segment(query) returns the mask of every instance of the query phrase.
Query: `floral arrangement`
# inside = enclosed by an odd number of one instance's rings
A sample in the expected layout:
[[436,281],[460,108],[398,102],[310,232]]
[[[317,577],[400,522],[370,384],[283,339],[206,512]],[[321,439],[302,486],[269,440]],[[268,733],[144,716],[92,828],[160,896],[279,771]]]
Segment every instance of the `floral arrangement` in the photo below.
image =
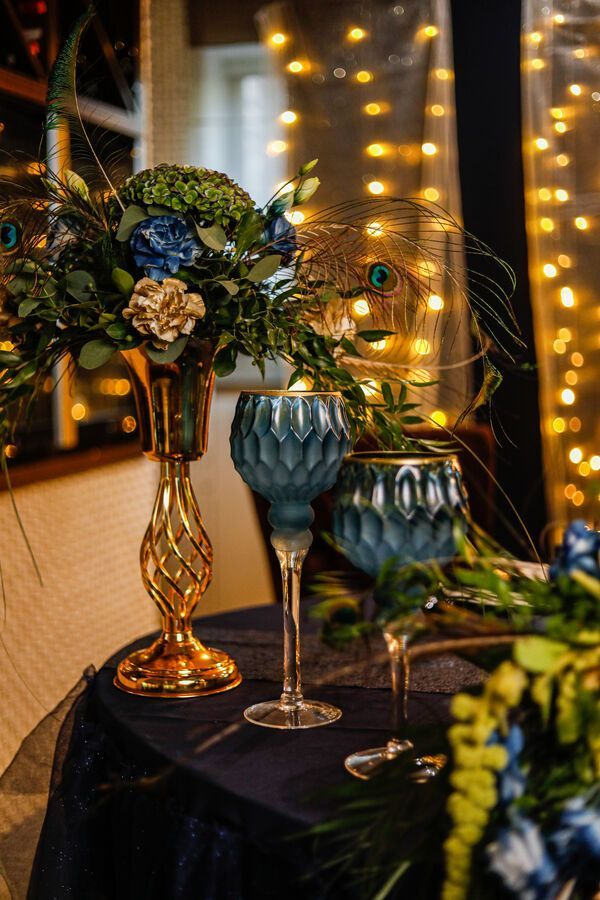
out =
[[[451,704],[452,723],[442,737],[450,761],[440,775],[425,786],[410,784],[410,760],[391,762],[380,776],[348,788],[340,815],[322,831],[348,855],[338,857],[345,878],[352,869],[359,896],[383,898],[399,895],[417,878],[424,896],[453,900],[516,898],[520,900],[582,900],[598,895],[600,879],[600,534],[575,521],[568,529],[548,580],[523,577],[514,563],[467,546],[450,568],[424,565],[407,568],[396,582],[395,609],[388,589],[386,621],[407,616],[417,597],[453,596],[453,605],[441,602],[426,617],[416,616],[414,632],[432,631],[441,640],[414,645],[413,656],[450,651],[465,655],[491,672],[482,687],[455,695]],[[348,617],[361,622],[356,601],[344,603],[341,593],[321,607],[329,639],[338,630],[338,641],[347,637]],[[484,605],[485,616],[471,610],[471,604]],[[397,853],[402,840],[409,849],[403,856]]]

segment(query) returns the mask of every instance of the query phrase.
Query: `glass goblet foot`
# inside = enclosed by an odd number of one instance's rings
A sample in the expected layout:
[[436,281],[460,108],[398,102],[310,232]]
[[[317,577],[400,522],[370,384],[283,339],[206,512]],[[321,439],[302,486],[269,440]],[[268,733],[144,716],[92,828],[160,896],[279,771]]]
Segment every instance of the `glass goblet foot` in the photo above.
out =
[[248,707],[244,712],[244,717],[251,723],[265,727],[284,729],[301,729],[312,728],[330,724],[340,718],[342,714],[338,707],[319,701],[306,700],[303,698],[296,702],[290,703],[285,697],[278,700],[261,702]]
[[[414,750],[414,745],[408,740],[391,739],[385,746],[367,749],[350,754],[345,760],[345,768],[352,775],[363,780],[368,780],[379,772],[382,766],[403,754]],[[447,760],[443,754],[437,755],[427,755],[412,759],[412,765],[414,769],[409,776],[411,781],[418,783],[424,783],[437,775],[444,766]]]

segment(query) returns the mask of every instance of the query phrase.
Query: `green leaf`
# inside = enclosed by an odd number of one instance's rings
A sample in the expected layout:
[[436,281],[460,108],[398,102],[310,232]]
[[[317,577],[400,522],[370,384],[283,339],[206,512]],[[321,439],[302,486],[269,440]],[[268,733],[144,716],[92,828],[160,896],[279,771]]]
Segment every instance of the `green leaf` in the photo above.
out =
[[165,364],[175,362],[183,352],[188,342],[188,336],[183,336],[174,341],[164,350],[153,347],[151,344],[146,344],[145,351],[149,358],[158,363],[163,363]]
[[135,282],[130,273],[118,267],[112,269],[111,277],[112,283],[119,292],[121,294],[128,297],[131,296]]
[[20,294],[27,293],[32,290],[33,286],[32,277],[25,274],[21,274],[14,277],[8,282],[7,287],[10,292],[14,297],[18,297]]
[[387,337],[395,334],[396,332],[380,329],[369,329],[367,330],[357,332],[357,336],[370,343],[379,341]]
[[386,405],[390,411],[394,411],[394,400],[392,390],[388,382],[382,382],[381,385],[383,399]]
[[320,181],[318,177],[313,177],[307,179],[301,183],[294,193],[293,205],[300,205],[306,202],[311,198],[318,188],[320,184]]
[[111,357],[115,351],[115,345],[101,339],[95,339],[84,344],[80,352],[79,359],[79,364],[84,368],[89,370],[97,368],[107,362]]
[[84,179],[75,172],[69,169],[65,169],[63,175],[63,179],[69,190],[70,190],[78,194],[89,202],[90,198],[89,189]]
[[568,649],[568,645],[539,636],[532,635],[521,639],[515,643],[514,652],[514,658],[516,662],[528,671],[537,674],[541,674],[549,670]]
[[67,292],[80,301],[85,301],[89,299],[92,293],[96,288],[95,281],[93,275],[88,272],[81,270],[75,270],[67,274],[65,281]]
[[35,297],[27,297],[19,304],[18,311],[18,317],[25,318],[32,312],[40,305],[42,301]]
[[251,246],[259,242],[262,237],[264,229],[264,225],[261,216],[254,210],[250,210],[243,214],[237,228],[235,237],[236,253],[239,256]]
[[168,207],[152,204],[147,207],[147,213],[151,216],[156,216],[173,215],[178,216],[178,212],[174,211]]
[[203,228],[196,224],[197,233],[204,244],[211,249],[218,251],[222,251],[225,247],[227,242],[227,237],[222,227],[218,224],[214,224],[208,228]]
[[299,176],[304,176],[310,173],[318,163],[318,158],[316,158],[306,163],[301,166],[298,172]]
[[122,216],[116,236],[116,241],[124,242],[128,240],[135,229],[140,222],[148,218],[148,214],[146,210],[136,205],[130,205],[125,210]]
[[122,340],[126,337],[129,332],[126,323],[122,322],[115,322],[109,325],[105,330],[108,335],[115,340]]
[[13,368],[19,365],[23,362],[22,358],[17,354],[13,352],[9,351],[0,351],[0,367],[5,368]]
[[271,254],[263,257],[251,268],[246,277],[250,281],[254,283],[259,283],[266,280],[274,275],[280,265],[282,257],[278,254]]
[[218,377],[224,377],[232,373],[236,369],[237,351],[233,345],[228,345],[221,350],[216,357],[214,363],[214,371]]
[[31,377],[34,375],[38,367],[37,360],[31,360],[18,371],[10,383],[10,388],[12,389],[21,385]]
[[235,296],[239,291],[239,286],[234,282],[230,280],[226,279],[220,279],[219,282],[227,291],[231,296]]

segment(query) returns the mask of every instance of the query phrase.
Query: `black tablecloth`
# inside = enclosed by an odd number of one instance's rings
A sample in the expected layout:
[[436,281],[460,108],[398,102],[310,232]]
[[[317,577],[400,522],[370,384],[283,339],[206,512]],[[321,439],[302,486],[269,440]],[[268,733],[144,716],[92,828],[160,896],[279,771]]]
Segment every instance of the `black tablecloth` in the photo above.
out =
[[[147,645],[147,637],[116,654],[97,674],[90,674],[88,687],[75,705],[59,740],[47,815],[39,842],[29,892],[29,900],[229,900],[253,900],[257,898],[318,898],[327,892],[314,845],[306,829],[326,818],[337,802],[329,790],[349,781],[342,762],[351,751],[384,743],[388,736],[389,690],[310,685],[310,672],[305,672],[305,695],[334,703],[343,710],[342,719],[328,727],[291,732],[260,728],[244,722],[242,709],[256,701],[278,697],[282,685],[266,680],[246,680],[237,689],[209,697],[185,700],[146,698],[123,694],[112,685],[115,665],[132,647]],[[262,607],[199,620],[199,633],[214,625],[239,637],[243,629],[273,632],[273,654],[281,655],[280,607]],[[446,719],[449,695],[420,693],[410,695],[410,716],[415,725]]]

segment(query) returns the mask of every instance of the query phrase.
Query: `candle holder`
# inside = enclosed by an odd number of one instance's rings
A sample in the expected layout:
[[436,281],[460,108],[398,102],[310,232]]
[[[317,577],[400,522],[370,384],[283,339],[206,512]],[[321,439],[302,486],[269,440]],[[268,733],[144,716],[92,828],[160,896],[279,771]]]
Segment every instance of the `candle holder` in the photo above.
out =
[[304,699],[301,686],[299,603],[302,565],[312,542],[310,527],[315,516],[309,502],[334,484],[341,464],[350,444],[350,430],[341,394],[332,392],[246,391],[241,394],[237,405],[230,438],[232,458],[236,469],[246,483],[270,502],[269,522],[272,527],[271,541],[281,568],[283,595],[284,665],[283,691],[279,699],[256,704],[245,710],[244,717],[255,725],[284,729],[307,728],[330,724],[341,716],[341,710],[324,702]]

